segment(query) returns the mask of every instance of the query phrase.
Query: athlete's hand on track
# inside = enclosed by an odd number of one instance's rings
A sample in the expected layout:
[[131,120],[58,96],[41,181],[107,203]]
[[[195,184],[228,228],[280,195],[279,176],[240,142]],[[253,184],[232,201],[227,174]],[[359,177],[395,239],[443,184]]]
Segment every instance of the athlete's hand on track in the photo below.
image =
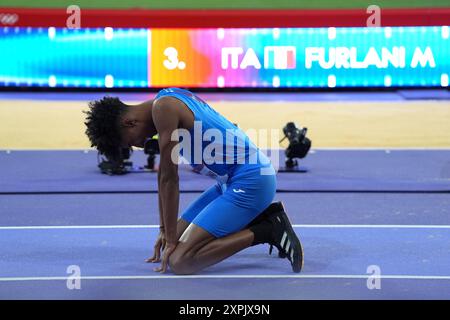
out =
[[165,273],[166,272],[169,259],[170,255],[175,251],[177,244],[178,243],[174,243],[166,242],[165,247],[163,253],[162,262],[160,266],[160,267],[154,269],[155,272]]
[[153,257],[146,259],[145,262],[150,263],[156,263],[161,261],[161,251],[164,251],[164,249],[166,245],[166,241],[164,231],[161,230],[159,234],[158,238],[154,246],[154,252]]

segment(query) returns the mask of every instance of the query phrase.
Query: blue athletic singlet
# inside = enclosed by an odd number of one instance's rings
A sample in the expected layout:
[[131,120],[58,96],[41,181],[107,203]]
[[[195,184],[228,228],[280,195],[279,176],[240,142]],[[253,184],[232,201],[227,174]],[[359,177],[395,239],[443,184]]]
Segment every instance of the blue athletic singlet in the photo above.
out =
[[271,203],[275,194],[276,186],[275,172],[269,160],[256,146],[243,131],[212,108],[205,102],[190,91],[178,88],[168,88],[160,91],[155,99],[167,96],[173,97],[183,102],[192,112],[194,116],[194,126],[187,135],[180,134],[181,156],[187,160],[197,172],[214,176],[218,183],[206,191],[193,203],[186,210],[182,215],[183,219],[197,225],[217,237],[222,237],[241,230]]

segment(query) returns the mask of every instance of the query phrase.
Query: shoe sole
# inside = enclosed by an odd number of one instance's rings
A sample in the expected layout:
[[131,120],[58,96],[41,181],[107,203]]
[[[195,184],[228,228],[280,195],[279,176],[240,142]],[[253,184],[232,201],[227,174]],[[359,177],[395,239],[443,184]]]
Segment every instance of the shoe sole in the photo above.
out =
[[[295,242],[290,244],[299,248],[299,253],[300,257],[298,257],[294,256],[291,263],[293,270],[295,273],[299,273],[303,267],[304,259],[303,249],[300,241],[297,235],[293,229],[291,224],[287,215],[284,211],[282,211],[280,217],[282,218],[282,222],[284,226],[288,233],[288,238],[292,238]],[[283,255],[286,257],[288,256],[279,253],[280,258]],[[300,258],[297,260],[296,262],[296,258]]]

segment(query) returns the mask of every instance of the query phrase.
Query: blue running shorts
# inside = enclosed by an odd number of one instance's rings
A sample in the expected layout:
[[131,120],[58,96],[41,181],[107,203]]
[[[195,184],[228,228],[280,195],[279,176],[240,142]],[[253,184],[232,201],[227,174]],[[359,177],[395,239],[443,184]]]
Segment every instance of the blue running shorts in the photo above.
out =
[[202,195],[187,208],[181,216],[186,222],[192,223],[204,229],[217,238],[223,237],[241,230],[247,225],[267,207],[270,205],[274,198],[276,190],[276,176],[274,168],[265,168],[264,174],[261,174],[261,167],[249,168],[243,165],[237,167],[233,174],[226,183],[218,183],[205,191]]

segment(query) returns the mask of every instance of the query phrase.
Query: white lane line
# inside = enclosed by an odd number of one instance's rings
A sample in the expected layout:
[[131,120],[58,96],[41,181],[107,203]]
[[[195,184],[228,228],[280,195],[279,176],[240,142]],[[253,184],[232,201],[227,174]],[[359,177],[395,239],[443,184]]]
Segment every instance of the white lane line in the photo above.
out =
[[63,229],[142,229],[155,228],[159,228],[159,225],[81,225],[75,226],[70,225],[66,226],[4,226],[0,227],[0,230],[42,230]]
[[[165,275],[143,276],[83,276],[76,279],[82,280],[144,280],[167,279],[367,279],[373,276],[368,274],[364,275],[337,275],[333,274],[327,275],[316,275],[311,275]],[[450,280],[450,276],[439,276],[431,275],[427,276],[423,275],[379,275],[378,279],[410,280]],[[0,282],[27,281],[65,281],[69,279],[73,280],[73,277],[68,277],[56,276],[54,277],[1,277]]]
[[358,225],[350,224],[346,225],[342,224],[342,225],[338,224],[334,225],[316,225],[310,224],[312,225],[293,225],[293,227],[304,228],[373,228],[378,229],[389,228],[396,229],[394,228],[413,229],[450,229],[450,225]]
[[[41,230],[64,229],[147,229],[149,228],[154,229],[159,228],[159,225],[79,225],[77,226],[69,225],[67,226],[4,226],[0,227],[0,230]],[[450,229],[450,225],[373,225],[351,224],[331,224],[327,225],[311,224],[294,224],[293,227],[298,228],[362,228],[385,229],[393,229],[397,228],[406,229]]]

